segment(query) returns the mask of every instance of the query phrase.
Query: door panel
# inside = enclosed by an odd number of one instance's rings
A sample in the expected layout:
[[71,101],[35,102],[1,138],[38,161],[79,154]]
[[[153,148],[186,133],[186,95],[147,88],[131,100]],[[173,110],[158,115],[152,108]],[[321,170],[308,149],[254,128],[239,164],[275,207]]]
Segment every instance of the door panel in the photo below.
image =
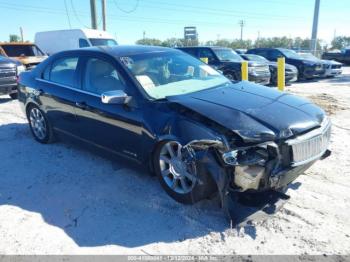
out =
[[75,111],[78,123],[79,131],[79,135],[84,139],[96,145],[130,157],[134,159],[140,158],[136,145],[140,145],[142,141],[142,113],[140,109],[124,105],[114,104],[104,104],[101,100],[101,93],[116,90],[121,90],[130,95],[132,94],[120,73],[118,66],[114,61],[104,57],[86,57],[82,67],[82,90],[76,97]]
[[75,97],[75,93],[77,92],[62,86],[45,81],[40,79],[38,81],[39,93],[40,91],[39,99],[43,106],[46,112],[47,116],[55,129],[62,130],[69,133],[76,133],[76,118],[74,109]]
[[131,108],[124,105],[108,104],[101,103],[101,98],[98,96],[90,94],[80,93],[76,98],[77,103],[75,107],[79,130],[79,136],[84,139],[89,141],[97,146],[103,147],[104,149],[108,149],[135,159],[140,157],[137,149],[137,145],[140,145],[142,140],[142,115],[140,110],[135,108]]
[[70,56],[64,56],[58,58],[49,65],[47,67],[44,71],[42,77],[37,79],[38,92],[37,94],[44,108],[48,117],[54,128],[70,133],[76,133],[76,118],[74,110],[75,95],[77,91],[77,77],[79,58]]

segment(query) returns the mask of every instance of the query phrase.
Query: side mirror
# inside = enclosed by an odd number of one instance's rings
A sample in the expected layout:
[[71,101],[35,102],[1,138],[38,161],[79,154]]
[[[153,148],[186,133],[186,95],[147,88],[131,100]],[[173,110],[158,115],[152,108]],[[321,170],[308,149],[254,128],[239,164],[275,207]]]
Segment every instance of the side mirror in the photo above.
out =
[[127,103],[128,99],[130,98],[124,91],[120,90],[113,90],[115,91],[110,91],[102,93],[101,98],[102,103],[107,104],[123,104]]

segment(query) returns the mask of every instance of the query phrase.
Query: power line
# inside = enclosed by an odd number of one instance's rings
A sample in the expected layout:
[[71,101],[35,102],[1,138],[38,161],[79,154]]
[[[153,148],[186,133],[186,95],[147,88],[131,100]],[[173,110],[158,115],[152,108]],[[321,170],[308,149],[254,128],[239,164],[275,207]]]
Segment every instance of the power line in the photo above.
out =
[[69,26],[70,30],[72,28],[71,25],[70,19],[67,6],[66,0],[64,0],[65,10],[66,8],[66,13],[68,21]]
[[126,10],[119,7],[119,5],[118,5],[116,0],[113,0],[114,3],[117,8],[118,9],[123,12],[126,13],[131,13],[135,11],[136,11],[136,8],[137,10],[139,4],[139,0],[136,0],[136,2],[133,8],[129,10]]
[[86,28],[90,28],[91,27],[87,26],[83,23],[82,22],[79,17],[76,11],[75,7],[73,3],[73,0],[70,0],[71,5],[73,13],[78,22]]

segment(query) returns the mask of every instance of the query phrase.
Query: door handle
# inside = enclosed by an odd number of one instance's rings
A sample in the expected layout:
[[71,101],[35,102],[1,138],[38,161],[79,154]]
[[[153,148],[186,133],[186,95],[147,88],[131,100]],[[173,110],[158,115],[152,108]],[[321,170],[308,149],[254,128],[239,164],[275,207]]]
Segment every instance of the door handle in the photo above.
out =
[[79,108],[83,110],[85,110],[87,108],[87,104],[84,102],[75,102],[75,105]]

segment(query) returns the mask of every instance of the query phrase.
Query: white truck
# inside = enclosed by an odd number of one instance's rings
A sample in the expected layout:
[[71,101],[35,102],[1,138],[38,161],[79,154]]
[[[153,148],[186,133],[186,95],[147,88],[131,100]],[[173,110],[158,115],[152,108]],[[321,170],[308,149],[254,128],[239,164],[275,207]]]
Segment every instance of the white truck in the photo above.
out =
[[89,29],[70,29],[68,30],[59,30],[51,31],[39,32],[35,34],[35,44],[44,52],[49,55],[53,54],[60,51],[75,49],[86,47],[95,46],[113,46],[118,44],[112,35],[104,31]]

